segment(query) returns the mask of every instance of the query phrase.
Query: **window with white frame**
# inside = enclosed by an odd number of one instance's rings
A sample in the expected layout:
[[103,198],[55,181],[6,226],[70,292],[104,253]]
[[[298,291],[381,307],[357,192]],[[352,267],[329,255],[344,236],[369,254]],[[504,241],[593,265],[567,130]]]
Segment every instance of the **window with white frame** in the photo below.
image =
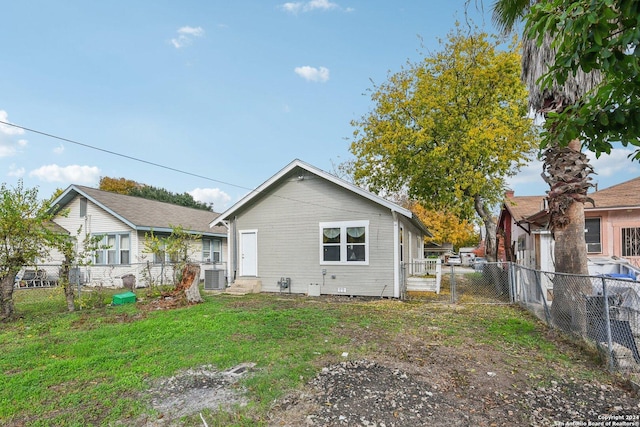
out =
[[621,228],[622,244],[622,255],[623,257],[627,256],[630,257],[640,256],[640,228],[635,227],[633,228]]
[[365,220],[361,221],[324,222],[319,224],[320,232],[320,264],[335,264],[368,265],[369,261],[369,221]]
[[153,263],[156,264],[162,264],[169,261],[166,257],[167,257],[166,253],[163,245],[163,248],[157,252],[153,252]]
[[158,251],[153,253],[153,260],[154,264],[174,264],[178,263],[181,257],[181,254],[172,252],[168,252],[166,249],[166,245],[162,244]]
[[587,253],[602,253],[601,244],[601,239],[600,218],[586,218],[585,221],[585,238],[587,246]]
[[221,262],[222,258],[222,242],[217,239],[202,239],[203,247],[203,261],[208,262],[212,262],[217,263]]
[[130,264],[130,237],[129,233],[111,233],[109,234],[105,234],[99,244],[99,249],[96,250],[94,258],[97,265],[126,265]]

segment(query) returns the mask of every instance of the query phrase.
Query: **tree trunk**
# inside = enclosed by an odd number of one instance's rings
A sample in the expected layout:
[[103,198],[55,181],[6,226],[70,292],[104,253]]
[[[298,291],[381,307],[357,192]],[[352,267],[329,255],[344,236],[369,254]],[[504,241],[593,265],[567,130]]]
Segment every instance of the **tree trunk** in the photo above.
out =
[[74,301],[75,297],[74,292],[74,284],[70,282],[70,265],[67,259],[67,262],[64,262],[61,267],[59,283],[63,286],[68,312],[75,312],[75,306]]
[[186,264],[182,272],[182,280],[176,287],[176,292],[184,295],[188,303],[198,303],[203,302],[199,289],[200,266],[195,264]]
[[477,213],[483,221],[485,229],[485,256],[488,262],[497,262],[497,239],[496,235],[497,231],[497,223],[491,212],[487,211],[484,202],[480,196],[476,195],[474,198],[474,205]]
[[548,175],[545,179],[551,187],[548,195],[550,214],[550,228],[555,241],[554,252],[555,273],[566,273],[571,275],[558,274],[554,276],[553,299],[551,309],[552,318],[555,325],[564,330],[580,334],[586,332],[586,295],[592,295],[591,281],[586,277],[588,273],[585,231],[584,202],[590,200],[587,196],[587,190],[591,185],[589,175],[592,169],[586,162],[586,158],[580,151],[580,142],[574,139],[564,151],[552,146],[545,154],[545,170]]
[[588,275],[585,230],[584,203],[578,202],[573,202],[566,211],[566,215],[569,221],[567,225],[560,229],[553,230],[553,234],[555,242],[554,255],[555,271],[559,273],[566,273],[578,275]]
[[10,320],[15,314],[13,299],[12,299],[14,288],[16,273],[10,272],[1,278],[0,283],[0,321]]
[[579,202],[574,202],[567,211],[571,223],[562,229],[555,232],[554,237],[555,241],[554,254],[556,273],[571,273],[571,275],[559,274],[555,275],[553,282],[553,299],[551,307],[551,313],[554,324],[561,329],[581,335],[586,332],[586,296],[592,294],[592,286],[588,276],[587,261],[584,225],[584,205]]

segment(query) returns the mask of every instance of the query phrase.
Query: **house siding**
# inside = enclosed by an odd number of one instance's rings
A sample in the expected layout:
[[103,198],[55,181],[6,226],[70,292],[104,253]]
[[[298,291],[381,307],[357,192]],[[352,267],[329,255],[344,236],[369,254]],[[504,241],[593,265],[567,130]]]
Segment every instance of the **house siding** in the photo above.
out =
[[600,218],[601,236],[601,253],[593,254],[598,256],[609,257],[613,256],[626,258],[632,264],[640,267],[640,257],[635,256],[623,256],[622,228],[640,228],[640,209],[625,209],[602,211],[590,211],[585,208],[585,218]]
[[[283,292],[307,293],[311,283],[320,285],[322,294],[377,296],[394,297],[394,220],[390,211],[383,207],[315,175],[306,175],[300,180],[296,173],[291,173],[283,181],[272,187],[270,192],[262,196],[250,206],[238,212],[235,226],[235,242],[239,242],[239,233],[244,230],[257,230],[258,276],[262,282],[262,290],[268,292],[281,292],[278,282],[282,276],[291,278],[291,287]],[[369,220],[368,236],[369,254],[368,265],[327,265],[320,262],[320,222],[354,221]],[[416,232],[411,227],[407,226],[406,231]]]
[[138,275],[138,268],[134,265],[139,261],[137,248],[139,240],[138,235],[132,228],[89,200],[87,202],[86,216],[80,217],[80,202],[81,196],[77,196],[66,206],[67,212],[66,216],[59,215],[54,218],[54,222],[68,230],[72,236],[77,239],[79,252],[83,250],[82,245],[85,234],[94,235],[113,233],[128,233],[130,237],[130,264],[122,265],[94,265],[82,268],[82,276],[84,281],[91,284],[112,287],[122,287],[121,276],[128,274]]
[[[86,217],[80,217],[80,202],[81,196],[77,195],[65,207],[67,216],[59,215],[54,218],[54,222],[69,231],[72,237],[75,237],[80,245],[82,244],[85,234],[96,235],[111,233],[128,233],[130,237],[130,264],[122,265],[93,265],[83,268],[83,280],[92,284],[116,287],[122,287],[122,276],[129,274],[134,274],[138,285],[146,284],[149,280],[153,280],[157,283],[168,283],[173,277],[173,270],[169,268],[162,268],[159,264],[153,265],[153,255],[145,252],[146,232],[134,230],[130,226],[88,199]],[[200,263],[202,259],[202,241],[198,240],[191,243],[189,249],[190,260]],[[225,238],[218,238],[222,241],[221,264],[225,264],[227,253],[227,243]],[[204,279],[204,269],[213,267],[212,263],[202,266],[200,279]],[[56,254],[52,259],[58,262],[62,262],[62,255]],[[81,246],[78,251],[82,251]]]

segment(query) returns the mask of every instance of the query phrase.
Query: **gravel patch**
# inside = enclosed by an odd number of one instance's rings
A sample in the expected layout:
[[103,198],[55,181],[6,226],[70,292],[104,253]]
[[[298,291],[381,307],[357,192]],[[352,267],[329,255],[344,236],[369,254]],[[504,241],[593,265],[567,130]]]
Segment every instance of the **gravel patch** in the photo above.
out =
[[366,426],[370,427],[457,426],[551,426],[586,425],[608,420],[631,420],[630,426],[640,426],[640,401],[631,391],[612,386],[569,379],[562,382],[552,382],[550,387],[538,387],[522,390],[497,390],[489,385],[501,373],[485,372],[466,383],[453,384],[448,381],[429,380],[418,372],[411,373],[370,360],[357,360],[344,362],[324,368],[302,391],[285,397],[274,405],[269,422],[269,426]]
[[244,406],[249,402],[245,396],[245,390],[237,384],[239,379],[253,369],[255,363],[245,363],[221,372],[211,365],[185,370],[171,377],[161,379],[154,382],[148,392],[152,407],[159,412],[157,419],[148,419],[136,424],[147,427],[180,425],[178,421],[181,417],[196,414],[205,409],[216,411],[229,411],[235,406]]

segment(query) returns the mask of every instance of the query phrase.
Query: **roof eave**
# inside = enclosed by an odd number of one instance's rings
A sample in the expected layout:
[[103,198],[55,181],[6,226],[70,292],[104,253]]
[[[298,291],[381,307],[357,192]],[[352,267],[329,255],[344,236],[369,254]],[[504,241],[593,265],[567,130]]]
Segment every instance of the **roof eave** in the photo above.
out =
[[252,201],[256,197],[264,192],[292,170],[297,167],[304,169],[329,181],[341,187],[346,189],[402,215],[408,218],[412,219],[413,215],[411,211],[402,207],[379,196],[373,194],[361,188],[302,161],[298,159],[296,159],[290,163],[274,175],[227,210],[222,213],[210,223],[210,227],[218,225],[229,219],[239,210],[244,206]]

